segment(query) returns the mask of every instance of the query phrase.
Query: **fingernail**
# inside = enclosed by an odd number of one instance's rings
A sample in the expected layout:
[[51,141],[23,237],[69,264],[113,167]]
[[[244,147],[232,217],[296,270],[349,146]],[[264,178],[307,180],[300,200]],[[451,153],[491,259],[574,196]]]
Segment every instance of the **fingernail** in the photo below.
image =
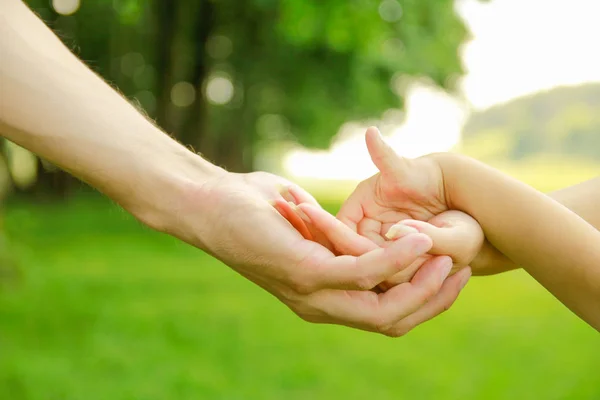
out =
[[294,203],[292,202],[288,202],[293,209],[294,209],[301,219],[305,221],[306,222],[311,222],[310,218],[306,215],[304,211]]
[[414,228],[401,223],[392,226],[385,235],[386,238],[392,240],[390,239],[395,239],[412,233],[416,233],[420,232],[418,230]]
[[413,254],[417,256],[423,255],[431,249],[432,245],[431,241],[420,239],[413,247]]
[[282,184],[278,184],[276,185],[278,193],[281,194],[284,198],[286,195],[290,195],[289,188],[288,186]]
[[452,267],[453,263],[451,258],[450,257],[446,258],[443,269],[442,267],[442,272],[441,274],[444,278],[445,279],[450,275],[450,271],[452,271]]
[[444,282],[452,270],[452,264],[453,266],[452,259],[449,257],[444,257],[443,264],[440,268],[439,271],[440,283],[444,283]]

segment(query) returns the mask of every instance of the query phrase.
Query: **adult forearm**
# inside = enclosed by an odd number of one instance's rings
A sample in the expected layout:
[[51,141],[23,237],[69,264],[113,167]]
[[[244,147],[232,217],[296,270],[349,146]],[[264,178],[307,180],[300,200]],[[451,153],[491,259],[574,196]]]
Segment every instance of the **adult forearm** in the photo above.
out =
[[0,66],[0,132],[9,139],[32,151],[99,189],[145,222],[158,226],[162,215],[173,203],[175,196],[191,182],[199,183],[218,169],[186,149],[161,131],[124,98],[74,56],[51,31],[21,1],[3,1],[0,13],[0,51],[2,55]]
[[513,261],[521,266],[566,305],[596,328],[600,328],[600,232],[571,211],[554,200],[530,187],[474,160],[459,156],[447,155],[439,158],[444,174],[449,204],[454,208],[468,213],[478,220],[491,244]]

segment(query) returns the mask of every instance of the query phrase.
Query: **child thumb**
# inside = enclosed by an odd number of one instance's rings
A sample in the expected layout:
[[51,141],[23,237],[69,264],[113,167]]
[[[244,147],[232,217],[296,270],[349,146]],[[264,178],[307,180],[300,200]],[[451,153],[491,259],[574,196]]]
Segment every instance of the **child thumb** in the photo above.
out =
[[397,173],[404,165],[406,161],[395,152],[385,141],[376,127],[371,127],[367,129],[365,137],[367,148],[372,161],[382,174],[388,174]]

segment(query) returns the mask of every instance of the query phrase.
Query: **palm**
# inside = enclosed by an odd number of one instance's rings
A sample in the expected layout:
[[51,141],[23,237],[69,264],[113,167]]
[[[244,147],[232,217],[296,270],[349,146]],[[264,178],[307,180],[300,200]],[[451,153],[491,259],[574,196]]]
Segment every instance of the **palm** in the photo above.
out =
[[400,157],[380,139],[376,131],[368,130],[367,135],[367,144],[372,159],[381,172],[361,183],[346,201],[337,217],[360,234],[370,239],[381,246],[385,246],[389,243],[384,236],[391,226],[404,219],[414,219],[427,221],[436,215],[448,210],[445,200],[440,169],[428,159],[405,160]]

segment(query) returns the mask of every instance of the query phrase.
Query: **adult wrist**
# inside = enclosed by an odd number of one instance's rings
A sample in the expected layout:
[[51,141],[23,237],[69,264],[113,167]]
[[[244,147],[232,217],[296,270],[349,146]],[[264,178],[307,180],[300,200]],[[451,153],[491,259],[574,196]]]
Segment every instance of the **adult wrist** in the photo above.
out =
[[185,230],[185,225],[182,220],[182,216],[185,215],[184,209],[189,201],[202,201],[204,184],[228,173],[223,169],[216,166],[167,137],[168,138],[167,151],[161,151],[161,156],[148,162],[148,170],[137,190],[132,202],[120,203],[139,220],[146,225],[155,230],[172,235],[189,242],[195,241]]

